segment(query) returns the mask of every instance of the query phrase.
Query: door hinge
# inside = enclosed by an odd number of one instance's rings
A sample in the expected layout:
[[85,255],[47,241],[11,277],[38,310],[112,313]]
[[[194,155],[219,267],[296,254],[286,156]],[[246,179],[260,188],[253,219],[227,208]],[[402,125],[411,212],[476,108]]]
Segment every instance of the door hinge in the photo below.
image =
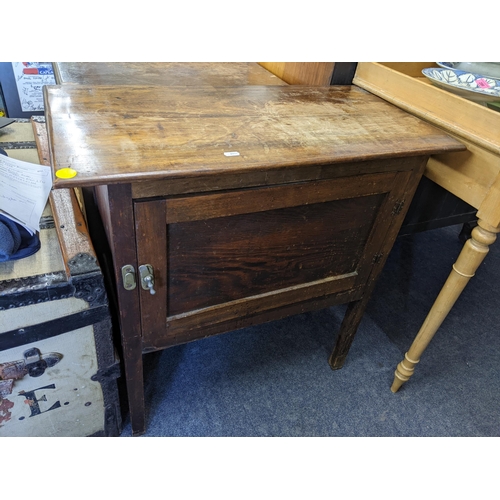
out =
[[392,215],[395,216],[400,214],[405,204],[405,200],[400,200],[396,202],[392,211]]

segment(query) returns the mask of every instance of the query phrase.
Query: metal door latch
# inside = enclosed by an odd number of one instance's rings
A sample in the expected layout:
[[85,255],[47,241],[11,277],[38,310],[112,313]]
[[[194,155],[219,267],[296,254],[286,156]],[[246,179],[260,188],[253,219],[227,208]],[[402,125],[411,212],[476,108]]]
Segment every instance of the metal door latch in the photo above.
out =
[[154,289],[154,277],[153,268],[150,264],[140,265],[139,270],[141,282],[142,289],[149,291],[152,296],[157,292]]
[[131,265],[126,265],[122,267],[121,272],[122,270],[122,275],[123,287],[127,290],[134,290],[136,287],[136,275],[134,267]]

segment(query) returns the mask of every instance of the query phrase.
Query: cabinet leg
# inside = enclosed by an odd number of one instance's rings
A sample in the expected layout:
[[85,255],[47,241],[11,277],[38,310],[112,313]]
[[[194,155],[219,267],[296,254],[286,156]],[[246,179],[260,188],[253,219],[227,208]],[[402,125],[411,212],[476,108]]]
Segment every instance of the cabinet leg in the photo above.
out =
[[363,299],[349,303],[341,325],[340,331],[333,351],[329,359],[329,364],[332,369],[339,369],[343,366],[357,330],[363,316],[367,303],[367,299]]
[[469,281],[474,276],[475,272],[484,259],[489,250],[489,246],[496,241],[496,233],[500,232],[500,227],[496,228],[478,219],[478,225],[472,230],[471,237],[465,244],[449,276],[420,329],[405,357],[397,366],[393,383],[391,387],[391,392],[396,392],[413,375],[415,366],[419,361],[421,356]]
[[134,437],[145,433],[145,410],[144,393],[143,370],[142,347],[142,341],[140,337],[136,337],[123,344],[123,351],[125,375],[128,401],[132,431]]

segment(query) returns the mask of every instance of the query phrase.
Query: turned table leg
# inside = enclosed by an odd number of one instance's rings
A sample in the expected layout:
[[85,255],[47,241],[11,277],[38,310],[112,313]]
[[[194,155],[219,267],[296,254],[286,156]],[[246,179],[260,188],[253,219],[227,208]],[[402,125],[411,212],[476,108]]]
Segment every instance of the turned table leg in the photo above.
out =
[[413,375],[415,365],[419,362],[421,356],[467,284],[489,251],[489,246],[496,241],[496,233],[500,232],[500,227],[493,227],[480,219],[477,226],[472,230],[471,238],[467,240],[449,276],[407,353],[402,361],[398,364],[390,391],[395,392]]

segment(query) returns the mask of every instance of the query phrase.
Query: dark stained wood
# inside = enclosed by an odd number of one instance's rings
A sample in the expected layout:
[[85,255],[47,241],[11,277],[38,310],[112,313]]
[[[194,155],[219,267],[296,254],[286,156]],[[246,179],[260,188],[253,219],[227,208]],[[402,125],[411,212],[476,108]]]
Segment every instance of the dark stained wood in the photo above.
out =
[[256,63],[249,62],[219,63],[196,62],[192,63],[166,62],[57,62],[53,64],[57,84],[70,83],[88,85],[151,85],[160,86],[185,85],[198,86],[202,85],[219,86],[266,85],[286,85],[286,83]]
[[169,313],[173,315],[247,297],[355,272],[381,198],[374,195],[360,197],[345,201],[336,201],[270,211],[169,225],[168,234],[170,248],[168,281]]
[[97,197],[99,203],[107,202],[107,206],[98,206],[108,219],[106,226],[108,231],[108,238],[112,253],[120,314],[120,328],[122,343],[123,361],[127,386],[127,393],[130,411],[130,417],[134,421],[133,430],[134,435],[143,434],[145,427],[143,377],[141,319],[139,301],[139,287],[131,291],[124,290],[121,270],[124,265],[132,265],[137,268],[137,259],[135,241],[135,224],[129,184],[107,186],[106,196]]
[[358,196],[367,196],[389,190],[396,175],[393,171],[382,174],[368,174],[363,176],[347,177],[337,179],[303,183],[296,183],[286,186],[276,186],[252,190],[237,190],[230,192],[211,194],[198,197],[191,197],[173,198],[168,201],[167,223],[194,221],[224,216],[228,216],[294,207],[335,200],[348,199]]
[[[364,293],[361,299],[349,303],[332,353],[329,359],[329,363],[332,369],[339,369],[343,366],[370,297],[396,238],[422,175],[428,159],[416,157],[414,161],[414,170],[402,173],[401,178],[389,195],[384,206],[380,210],[372,232],[372,240],[367,247],[371,247],[371,250],[366,251],[359,263],[360,275],[364,283]],[[370,256],[379,244],[380,248],[375,254],[375,258],[369,262]]]
[[145,351],[151,351],[193,341],[213,335],[219,334],[283,318],[292,315],[299,314],[332,306],[338,304],[344,304],[354,300],[358,300],[363,294],[363,289],[354,287],[354,277],[348,277],[344,276],[342,280],[329,280],[322,283],[312,284],[305,287],[295,287],[279,293],[274,296],[264,295],[241,301],[236,301],[222,310],[216,307],[204,309],[200,313],[175,316],[169,319],[164,335],[156,337],[152,346],[147,343],[149,339],[145,339]]
[[[69,179],[55,179],[55,188],[207,175],[212,176],[227,173],[257,172],[271,168],[326,164],[430,154],[436,151],[455,151],[464,149],[463,145],[420,120],[355,87],[328,87],[258,86],[215,88],[207,87],[187,87],[101,86],[66,85],[44,87],[51,156],[54,170],[70,167],[77,171],[76,177]],[[239,156],[224,156],[231,152],[238,152]]]
[[167,310],[167,234],[164,229],[166,217],[166,203],[164,199],[150,202],[138,203],[134,205],[137,244],[137,261],[139,265],[148,264],[154,268],[154,286],[155,294],[151,295],[149,291],[143,290],[139,282],[141,277],[137,276],[139,290],[141,313],[141,325],[143,337],[153,338],[163,333],[165,329]]
[[[71,165],[79,173],[72,181],[57,180],[54,187],[96,185],[96,195],[113,254],[119,301],[125,367],[133,433],[144,432],[144,400],[141,353],[151,351],[334,304],[349,304],[330,364],[336,368],[342,366],[375,283],[393,243],[430,154],[463,150],[464,146],[442,132],[359,89],[343,87],[248,86],[244,87],[148,87],[144,86],[94,87],[67,85],[63,87],[46,87],[49,140],[55,169]],[[124,265],[154,265],[157,292],[153,297],[139,287],[129,292],[122,287],[120,269]],[[223,156],[228,151],[238,151],[240,156]]]
[[401,158],[389,159],[391,158],[374,162],[355,162],[320,165],[308,165],[307,168],[301,167],[291,167],[284,169],[279,167],[257,172],[237,173],[226,171],[214,176],[208,177],[202,174],[186,178],[165,179],[137,182],[132,185],[132,195],[134,199],[148,198],[167,195],[172,196],[192,193],[215,192],[234,189],[239,189],[243,186],[249,188],[253,187],[294,185],[299,182],[312,181],[367,175],[382,172],[395,172],[413,169],[413,158]]

